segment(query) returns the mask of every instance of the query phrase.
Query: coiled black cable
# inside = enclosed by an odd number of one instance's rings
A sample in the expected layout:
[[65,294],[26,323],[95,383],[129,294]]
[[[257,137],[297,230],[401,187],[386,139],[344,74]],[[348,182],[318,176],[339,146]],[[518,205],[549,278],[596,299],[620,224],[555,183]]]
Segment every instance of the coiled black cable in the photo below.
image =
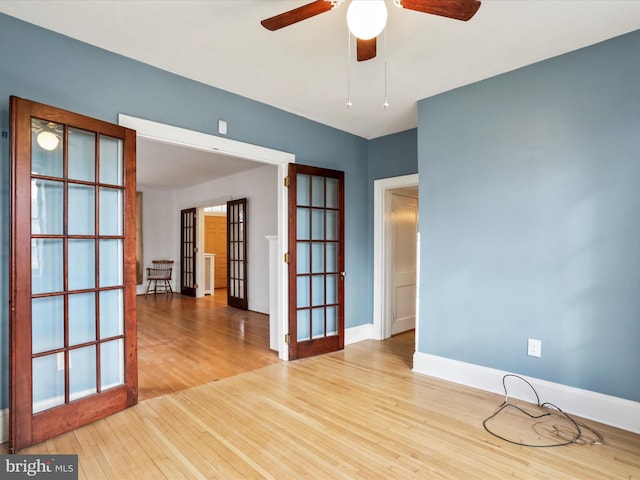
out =
[[[549,402],[540,403],[540,399],[538,394],[532,384],[525,379],[517,375],[511,374],[503,375],[503,386],[505,394],[505,400],[495,412],[484,420],[483,423],[485,430],[500,439],[521,446],[541,448],[563,446],[575,443],[592,445],[603,444],[603,437],[594,429],[583,424],[579,424],[569,415],[553,404]],[[552,433],[556,437],[564,438],[563,441],[549,444],[531,444],[510,439],[498,434],[490,429],[487,424],[507,408],[512,408],[524,414],[534,420],[538,420],[542,418],[549,417],[554,414],[558,414],[563,418],[568,421],[574,431],[567,436],[556,424]],[[540,408],[552,408],[556,410],[536,415],[528,412],[522,408],[509,402],[508,392],[505,380],[509,377],[513,377],[524,382],[530,387],[536,398],[536,405]],[[589,440],[585,439],[583,429],[587,430],[594,435],[595,440]]]

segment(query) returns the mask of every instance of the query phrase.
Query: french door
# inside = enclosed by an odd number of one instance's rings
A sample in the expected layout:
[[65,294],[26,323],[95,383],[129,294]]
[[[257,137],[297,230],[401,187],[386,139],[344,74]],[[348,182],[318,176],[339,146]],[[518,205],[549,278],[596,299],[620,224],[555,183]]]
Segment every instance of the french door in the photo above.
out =
[[197,217],[195,208],[181,210],[181,271],[181,294],[188,296],[195,297],[197,285],[196,282],[196,254],[197,250],[196,243],[197,238],[196,233]]
[[227,202],[227,302],[229,306],[245,310],[248,310],[248,304],[247,293],[248,289],[247,278],[247,244],[246,240],[247,216],[247,203],[246,198],[239,199]]
[[296,359],[343,349],[344,343],[344,172],[311,167],[291,163],[289,167],[289,359]]
[[135,131],[16,97],[10,97],[12,139],[11,182],[10,337],[10,435],[12,452],[119,411],[137,403],[136,274],[136,246]]

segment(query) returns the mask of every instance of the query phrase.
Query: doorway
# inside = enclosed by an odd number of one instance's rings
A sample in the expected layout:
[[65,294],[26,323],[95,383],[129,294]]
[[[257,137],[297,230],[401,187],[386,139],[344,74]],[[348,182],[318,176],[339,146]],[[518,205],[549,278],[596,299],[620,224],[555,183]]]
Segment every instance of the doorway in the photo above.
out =
[[[394,245],[393,235],[398,233],[397,225],[394,225],[392,212],[393,206],[394,194],[398,196],[418,199],[418,174],[377,180],[374,183],[374,314],[373,337],[378,340],[384,340],[392,335],[393,331],[394,309],[396,317],[400,316],[417,318],[417,285],[409,282],[403,282],[402,276],[410,269],[398,269],[392,266]],[[416,267],[412,274],[417,282],[419,275],[417,269],[419,263],[416,256],[414,261]],[[416,228],[416,235],[414,241],[416,255],[418,255],[419,234]],[[417,342],[419,323],[415,321],[415,337]],[[399,209],[409,212],[412,207],[403,206]],[[392,277],[396,277],[397,282],[391,281]],[[398,306],[399,300],[401,309],[393,308]],[[401,228],[412,228],[405,225]],[[397,293],[394,298],[394,287]],[[407,242],[406,237],[403,242]]]
[[[226,203],[197,209],[197,214],[200,232],[197,236],[196,256],[199,270],[196,296],[200,297],[215,294],[216,288],[219,292],[226,291],[226,305],[245,310],[249,309],[248,290],[249,279],[248,270],[248,230],[247,198],[229,199]],[[269,266],[266,260],[267,245],[263,244],[262,255],[257,255],[253,262],[258,268],[253,271],[255,277],[263,277],[257,272],[264,273],[269,272]],[[262,303],[262,311],[267,311],[269,306]],[[253,304],[255,308],[260,302]],[[260,249],[254,249],[254,254]]]
[[[276,202],[277,224],[276,256],[280,261],[275,262],[273,267],[274,277],[273,283],[276,287],[276,293],[269,307],[269,317],[270,329],[277,330],[277,350],[281,359],[288,360],[288,346],[285,342],[284,333],[288,330],[287,319],[288,291],[287,284],[286,265],[283,260],[288,247],[287,238],[288,227],[287,208],[287,192],[284,184],[288,164],[295,162],[295,155],[220,137],[120,114],[119,124],[136,130],[138,139],[152,140],[174,146],[181,146],[227,156],[246,161],[258,162],[277,167],[275,177],[277,184]],[[177,213],[173,221],[177,223]]]
[[212,205],[199,209],[199,214],[202,215],[204,223],[203,231],[204,241],[203,240],[204,250],[201,265],[203,275],[204,295],[217,295],[216,303],[223,302],[227,304],[226,293],[222,294],[227,285],[227,204],[220,204]]
[[390,214],[388,218],[388,226],[386,234],[389,243],[387,260],[389,264],[389,273],[387,291],[390,307],[389,318],[392,336],[415,328],[416,318],[417,250],[418,200],[417,187],[403,187],[388,190],[386,203],[390,203]]

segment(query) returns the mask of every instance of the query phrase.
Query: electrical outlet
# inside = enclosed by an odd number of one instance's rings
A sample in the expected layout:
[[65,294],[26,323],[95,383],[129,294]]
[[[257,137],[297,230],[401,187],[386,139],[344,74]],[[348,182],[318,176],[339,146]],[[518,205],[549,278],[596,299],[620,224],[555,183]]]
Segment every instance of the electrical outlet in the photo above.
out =
[[528,349],[527,354],[530,356],[537,357],[541,357],[541,341],[542,340],[529,338],[528,341]]

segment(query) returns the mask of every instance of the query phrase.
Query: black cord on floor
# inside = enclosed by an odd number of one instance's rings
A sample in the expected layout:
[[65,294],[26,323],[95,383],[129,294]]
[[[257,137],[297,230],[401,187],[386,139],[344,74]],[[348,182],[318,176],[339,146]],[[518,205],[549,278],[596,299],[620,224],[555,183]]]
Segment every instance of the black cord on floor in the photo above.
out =
[[[541,404],[538,394],[533,386],[525,379],[517,375],[512,374],[508,374],[503,376],[503,386],[505,394],[505,400],[497,411],[483,421],[483,425],[486,431],[503,440],[517,445],[531,447],[552,447],[563,446],[575,443],[588,445],[603,444],[603,439],[601,435],[592,428],[585,425],[577,423],[574,419],[554,404],[547,402]],[[496,433],[489,428],[488,423],[506,409],[514,409],[524,414],[533,420],[549,417],[555,414],[568,421],[572,428],[569,433],[560,428],[556,425],[553,425],[553,430],[546,432],[563,440],[555,443],[538,445],[534,444],[530,444],[510,439]],[[554,409],[548,412],[537,415],[529,413],[522,408],[509,402],[506,380],[509,377],[513,377],[526,383],[532,390],[536,398],[536,403],[539,408]],[[595,440],[589,440],[584,437],[583,429],[588,430],[595,438]],[[533,423],[534,431],[539,434],[534,428],[539,424]]]

